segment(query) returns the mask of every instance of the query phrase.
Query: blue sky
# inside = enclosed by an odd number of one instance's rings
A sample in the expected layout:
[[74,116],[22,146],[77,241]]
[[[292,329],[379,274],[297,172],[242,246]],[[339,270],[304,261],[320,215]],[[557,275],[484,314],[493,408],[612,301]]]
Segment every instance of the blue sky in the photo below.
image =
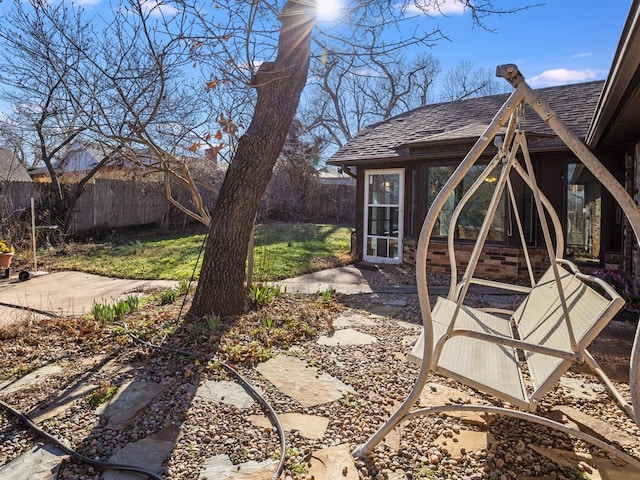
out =
[[477,66],[493,69],[499,64],[516,63],[532,88],[600,79],[606,79],[632,0],[548,0],[544,2],[515,0],[511,1],[493,0],[498,7],[506,8],[510,6],[539,3],[540,5],[514,14],[487,18],[486,23],[495,33],[471,27],[471,17],[452,4],[446,17],[439,17],[428,21],[437,23],[451,40],[441,42],[433,48],[432,54],[441,61],[444,70],[462,61],[471,61]]
[[[440,27],[450,40],[441,40],[429,52],[441,62],[442,71],[438,79],[442,80],[447,69],[455,66],[461,61],[471,61],[474,66],[487,68],[493,71],[498,64],[516,63],[532,87],[540,87],[607,78],[625,20],[632,0],[492,0],[498,8],[511,8],[520,6],[538,4],[526,10],[503,16],[491,16],[485,19],[487,26],[495,32],[473,27],[470,14],[462,9],[456,0],[444,0],[443,15],[434,14],[432,18],[423,17],[417,21],[425,22],[428,28]],[[76,4],[84,6],[89,14],[103,12],[109,5],[108,0],[76,0]],[[141,0],[149,8],[157,7],[157,0]],[[0,12],[11,7],[9,2],[0,3]],[[163,5],[165,13],[172,14],[173,6]],[[318,0],[320,2],[347,1],[351,0]],[[437,100],[438,83],[436,80],[436,92],[432,99]],[[0,109],[6,107],[0,102]]]

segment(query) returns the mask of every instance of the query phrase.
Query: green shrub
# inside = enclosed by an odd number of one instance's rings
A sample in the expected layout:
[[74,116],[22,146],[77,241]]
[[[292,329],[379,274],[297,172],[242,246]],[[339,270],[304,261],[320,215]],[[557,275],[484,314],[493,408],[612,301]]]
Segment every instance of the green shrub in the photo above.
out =
[[136,295],[130,294],[132,295],[127,296],[126,301],[125,299],[128,309],[128,313],[130,313],[136,311],[139,307],[140,298]]
[[258,283],[253,283],[250,288],[250,298],[254,305],[259,308],[272,303],[277,298],[281,297],[281,291],[279,286],[277,285],[272,286],[264,284]]
[[216,331],[218,327],[220,320],[220,316],[213,313],[210,314],[205,316],[204,318],[208,326],[211,331]]
[[104,303],[95,303],[94,301],[91,312],[94,319],[99,322],[103,325],[113,323],[114,319],[114,309],[112,305]]
[[124,317],[129,311],[129,307],[126,301],[127,300],[121,300],[113,304],[112,308],[115,319],[120,319]]
[[177,291],[173,289],[172,289],[161,292],[160,291],[159,298],[161,305],[165,305],[173,303],[177,299],[178,295]]
[[317,293],[323,303],[331,303],[334,299],[336,291],[335,290],[331,288],[327,288],[326,290],[320,291]]
[[117,392],[118,388],[111,385],[110,381],[105,381],[93,392],[89,395],[88,400],[91,406],[95,408],[111,399]]
[[114,320],[118,320],[122,318],[127,314],[137,310],[139,305],[139,297],[135,295],[130,295],[125,299],[120,300],[111,304],[105,303],[94,303],[91,312],[94,319],[103,325],[113,323]]

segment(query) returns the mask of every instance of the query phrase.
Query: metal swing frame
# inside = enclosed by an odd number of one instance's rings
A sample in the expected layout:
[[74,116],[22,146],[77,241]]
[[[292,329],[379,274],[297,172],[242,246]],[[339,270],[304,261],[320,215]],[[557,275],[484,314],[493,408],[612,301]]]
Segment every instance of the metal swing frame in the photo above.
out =
[[[538,189],[524,133],[520,128],[519,118],[526,103],[545,122],[618,202],[636,238],[640,245],[640,209],[623,187],[580,140],[567,128],[538,94],[529,87],[515,64],[497,66],[496,75],[508,81],[515,89],[435,198],[424,220],[416,252],[416,277],[424,331],[409,357],[420,362],[421,368],[411,392],[391,417],[363,444],[354,450],[354,456],[364,457],[400,422],[425,414],[469,409],[525,419],[571,434],[596,446],[630,464],[640,467],[640,462],[633,457],[590,435],[562,424],[534,414],[538,401],[557,381],[573,362],[585,362],[598,375],[631,418],[640,425],[639,363],[640,353],[640,322],[637,327],[631,355],[629,384],[631,393],[631,405],[623,398],[586,348],[624,303],[620,296],[604,282],[580,273],[574,265],[563,259],[564,240],[560,221],[551,204]],[[501,197],[505,190],[512,205],[516,205],[509,177],[510,171],[516,171],[532,191],[551,266],[539,281],[535,281],[518,212],[515,217],[530,277],[531,288],[472,278]],[[430,304],[427,280],[427,254],[430,238],[440,213],[448,198],[493,141],[499,151],[463,197],[453,213],[449,228],[448,244],[452,277],[448,299],[439,299],[433,311]],[[530,396],[522,380],[522,395],[506,393],[499,383],[494,387],[491,382],[504,373],[495,368],[479,368],[476,361],[474,377],[450,371],[441,364],[445,343],[462,338],[467,344],[459,344],[452,357],[464,357],[470,344],[481,353],[479,345],[513,355],[502,365],[511,365],[523,351],[530,366],[541,370],[535,391]],[[458,282],[454,246],[455,225],[464,205],[487,177],[501,163],[502,167],[493,196],[462,280]],[[449,376],[472,387],[528,410],[532,413],[502,407],[452,405],[413,410],[431,374],[435,372]],[[514,312],[497,309],[473,309],[462,304],[472,282],[528,294],[522,305]],[[542,314],[529,318],[530,310],[541,310],[535,301],[546,301],[551,296],[553,304],[546,305]],[[516,158],[517,151],[522,151],[526,166],[522,167]],[[554,229],[555,244],[551,237],[547,215]],[[507,123],[504,141],[497,136]],[[512,329],[522,327],[524,332],[511,336]],[[559,330],[561,338],[549,341]],[[510,322],[498,316],[510,314]],[[593,317],[586,325],[582,320],[587,317]],[[444,314],[446,321],[438,320]],[[598,284],[594,289],[589,283]]]

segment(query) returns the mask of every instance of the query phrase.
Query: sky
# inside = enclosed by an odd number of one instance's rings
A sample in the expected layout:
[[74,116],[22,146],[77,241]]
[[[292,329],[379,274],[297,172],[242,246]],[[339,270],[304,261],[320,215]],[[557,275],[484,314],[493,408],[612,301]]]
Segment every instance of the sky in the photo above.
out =
[[[440,0],[445,3],[441,11],[444,15],[433,13],[432,18],[427,18],[423,15],[419,21],[431,28],[440,27],[450,40],[441,40],[430,50],[431,54],[441,62],[442,72],[436,81],[432,102],[438,98],[438,82],[442,82],[445,72],[462,61],[472,62],[475,67],[482,67],[494,71],[498,64],[515,63],[533,88],[594,80],[605,79],[611,66],[614,55],[632,0],[492,0],[496,7],[504,9],[531,5],[531,7],[515,13],[501,16],[493,15],[485,19],[486,26],[494,31],[488,31],[473,25],[470,14],[460,7],[460,2],[455,0]],[[109,0],[75,0],[77,5],[81,5],[90,13],[97,13],[108,8]],[[143,4],[152,7],[157,6],[156,0],[142,0]],[[317,0],[322,4],[350,0]],[[2,2],[0,6],[0,11],[10,7],[10,2]],[[171,5],[164,5],[165,13],[171,14]],[[0,112],[8,107],[0,102]],[[478,3],[485,0],[472,0]]]
[[504,8],[515,6],[539,4],[526,10],[508,15],[487,17],[486,24],[496,32],[489,32],[477,27],[471,28],[471,16],[463,11],[452,0],[446,8],[447,15],[432,19],[451,40],[439,42],[430,52],[442,63],[443,71],[463,61],[471,61],[476,66],[494,70],[497,65],[515,62],[530,85],[535,88],[601,79],[605,79],[609,71],[632,0],[515,0],[494,0],[496,6]]

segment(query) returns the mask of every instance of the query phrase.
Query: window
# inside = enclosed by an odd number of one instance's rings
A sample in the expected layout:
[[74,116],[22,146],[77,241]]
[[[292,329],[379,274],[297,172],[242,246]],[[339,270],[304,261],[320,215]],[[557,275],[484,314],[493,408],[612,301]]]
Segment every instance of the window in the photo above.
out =
[[[458,219],[454,237],[462,239],[476,239],[480,230],[492,197],[496,180],[496,176],[489,176],[470,199],[463,209]],[[455,207],[460,201],[465,193],[483,171],[486,166],[482,165],[474,165],[453,193],[447,200],[436,222],[433,235],[437,236],[446,237]],[[428,207],[432,204],[438,193],[455,170],[454,166],[438,166],[427,168],[427,193]],[[504,194],[500,201],[487,238],[490,241],[505,242],[505,217]]]
[[601,246],[601,218],[602,201],[600,184],[587,168],[583,164],[569,163],[567,167],[566,212],[566,257],[578,262],[599,262]]

